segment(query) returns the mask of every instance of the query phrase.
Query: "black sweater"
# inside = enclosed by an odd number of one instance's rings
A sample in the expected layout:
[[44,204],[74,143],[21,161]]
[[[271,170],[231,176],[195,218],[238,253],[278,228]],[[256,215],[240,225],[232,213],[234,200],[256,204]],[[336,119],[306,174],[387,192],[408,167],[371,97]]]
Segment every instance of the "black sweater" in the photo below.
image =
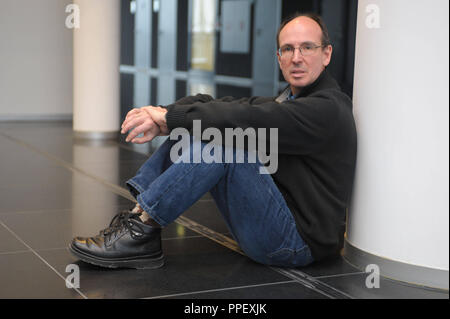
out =
[[356,132],[352,109],[352,103],[349,97],[343,93],[334,79],[325,70],[314,83],[302,89],[301,93],[293,100],[288,100],[278,103],[275,97],[270,98],[256,97],[237,99],[230,97],[214,100],[211,96],[201,94],[183,98],[168,107],[166,117],[169,130],[180,127],[192,130],[193,120],[201,120],[202,130],[211,127],[218,128],[224,136],[225,128],[266,128],[267,136],[270,128],[278,128],[278,169],[272,176],[294,217],[298,231],[310,248],[315,261],[338,255],[342,247],[346,220],[346,210],[348,206],[352,189],[356,157]]

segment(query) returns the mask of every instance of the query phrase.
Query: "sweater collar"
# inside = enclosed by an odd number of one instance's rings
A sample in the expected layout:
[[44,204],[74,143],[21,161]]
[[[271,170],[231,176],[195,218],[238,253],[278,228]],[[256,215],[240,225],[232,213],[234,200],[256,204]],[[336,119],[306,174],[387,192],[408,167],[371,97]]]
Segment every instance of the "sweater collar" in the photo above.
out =
[[327,70],[326,68],[325,68],[316,80],[312,83],[302,88],[300,92],[297,97],[304,97],[309,95],[317,91],[322,90],[328,88],[333,88],[338,87],[338,86],[336,82],[331,76]]
[[302,88],[298,95],[293,96],[289,85],[281,94],[276,100],[280,103],[284,101],[298,98],[307,96],[317,91],[322,90],[328,88],[339,88],[337,82],[332,78],[327,69],[324,69],[317,79],[312,83]]

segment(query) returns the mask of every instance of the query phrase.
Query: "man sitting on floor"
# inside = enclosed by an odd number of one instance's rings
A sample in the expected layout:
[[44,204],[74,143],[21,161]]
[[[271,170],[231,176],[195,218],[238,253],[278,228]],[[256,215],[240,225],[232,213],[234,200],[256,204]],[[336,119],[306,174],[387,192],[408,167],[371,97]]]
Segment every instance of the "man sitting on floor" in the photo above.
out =
[[[326,69],[331,59],[332,51],[327,30],[321,18],[312,14],[298,14],[281,24],[277,37],[278,47],[277,56],[281,71],[289,86],[279,97],[255,97],[239,99],[228,97],[217,99],[202,94],[184,98],[166,107],[149,106],[131,110],[122,125],[122,133],[128,133],[127,142],[138,143],[150,142],[155,136],[168,135],[176,129],[185,128],[190,135],[184,148],[179,148],[180,139],[167,139],[126,184],[138,203],[133,210],[116,215],[109,227],[92,237],[75,237],[70,245],[70,251],[83,261],[106,267],[155,268],[163,266],[164,257],[161,245],[161,230],[172,222],[207,192],[211,193],[233,237],[248,257],[259,263],[288,267],[304,266],[316,261],[339,255],[345,230],[346,212],[352,188],[356,156],[356,133],[350,98],[344,94]],[[270,172],[261,157],[251,162],[252,151],[247,145],[240,153],[238,148],[223,144],[213,148],[203,139],[192,137],[198,119],[203,130],[216,129],[225,137],[227,129],[253,129],[258,132],[258,145],[276,145],[276,169]],[[231,151],[234,159],[242,155],[243,161],[229,162],[224,154]],[[205,160],[205,154],[212,154],[215,160]],[[276,129],[277,135],[268,134],[270,129]],[[260,134],[261,128],[267,134]]]

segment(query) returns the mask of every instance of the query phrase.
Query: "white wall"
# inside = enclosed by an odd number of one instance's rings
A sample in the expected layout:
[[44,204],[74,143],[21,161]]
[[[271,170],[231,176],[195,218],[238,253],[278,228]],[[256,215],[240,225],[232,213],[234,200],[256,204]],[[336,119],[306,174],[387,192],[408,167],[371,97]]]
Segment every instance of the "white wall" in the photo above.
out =
[[[448,271],[449,267],[449,13],[449,0],[398,0],[394,1],[378,0],[359,0],[354,87],[354,111],[358,132],[358,151],[357,168],[352,205],[350,210],[347,234],[349,243],[362,250],[381,257],[410,264]],[[379,8],[380,28],[370,28],[366,26],[367,6],[376,4]]]
[[19,118],[52,118],[71,117],[72,110],[72,30],[65,27],[66,17],[70,14],[65,12],[66,5],[73,1],[67,0],[0,0],[0,120]]

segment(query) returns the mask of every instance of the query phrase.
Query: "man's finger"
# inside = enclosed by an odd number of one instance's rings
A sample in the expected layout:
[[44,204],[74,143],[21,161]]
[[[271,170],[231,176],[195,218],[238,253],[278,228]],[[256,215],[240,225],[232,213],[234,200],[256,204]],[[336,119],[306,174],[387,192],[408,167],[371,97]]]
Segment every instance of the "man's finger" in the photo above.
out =
[[151,141],[154,137],[159,136],[161,132],[160,128],[155,124],[157,123],[153,123],[149,129],[144,132],[143,137],[136,137],[131,140],[132,143],[141,144]]
[[125,118],[124,122],[128,120],[131,116],[141,113],[144,111],[144,107],[140,107],[142,108],[134,108],[128,112]]
[[143,137],[137,137],[131,140],[132,143],[139,144],[143,144],[150,141],[155,137],[158,135],[154,133],[150,133],[148,130],[144,135]]
[[126,138],[126,142],[129,142],[142,133],[144,133],[146,129],[141,126],[143,125],[136,127],[130,132]]
[[145,137],[146,136],[142,137],[139,138],[139,137],[134,138],[131,142],[135,144],[143,144],[148,142],[152,140],[154,138]]
[[146,120],[147,119],[143,116],[137,116],[130,118],[130,120],[125,123],[122,128],[121,131],[122,133],[126,133],[127,132],[135,127],[142,125]]
[[126,142],[132,141],[133,139],[142,133],[146,133],[148,131],[152,132],[156,131],[157,127],[159,131],[159,129],[156,124],[152,121],[145,121],[144,123],[134,128],[129,134],[126,139]]
[[121,128],[121,132],[124,133],[130,129],[130,123],[138,118],[139,118],[139,114],[134,114],[130,116],[122,123]]
[[127,113],[125,120],[127,120],[129,117],[130,116],[140,112],[141,110],[139,108],[135,108],[133,109]]
[[122,133],[125,133],[127,131],[123,132],[123,128],[126,126],[128,126],[128,123],[134,119],[140,116],[142,116],[142,110],[138,109],[134,109],[128,113],[126,117],[121,126],[122,130],[121,129]]

